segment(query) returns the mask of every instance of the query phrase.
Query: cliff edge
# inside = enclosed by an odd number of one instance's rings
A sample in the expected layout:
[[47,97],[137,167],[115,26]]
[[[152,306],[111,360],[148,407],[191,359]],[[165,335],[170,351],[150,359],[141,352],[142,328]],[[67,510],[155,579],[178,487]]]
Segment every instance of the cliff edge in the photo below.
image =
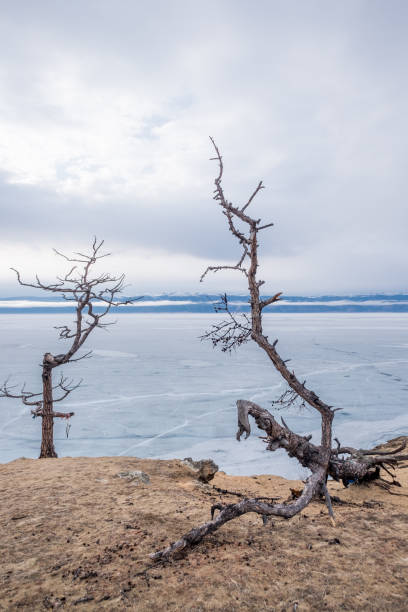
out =
[[[152,566],[149,554],[169,544],[191,528],[209,519],[210,506],[218,501],[233,502],[239,498],[224,490],[251,496],[280,497],[283,501],[296,493],[303,483],[268,475],[237,477],[218,472],[208,484],[200,482],[192,469],[180,460],[149,460],[130,457],[104,457],[100,458],[20,459],[0,465],[0,521],[1,527],[0,610],[82,609],[87,610],[292,610],[407,610],[408,592],[408,469],[400,468],[395,475],[402,486],[391,495],[377,485],[344,488],[341,484],[330,482],[330,492],[342,500],[334,505],[336,527],[331,526],[325,505],[315,501],[302,514],[289,521],[274,518],[264,527],[260,516],[247,515],[229,523],[182,557],[164,565]],[[404,438],[398,438],[387,443],[387,448],[394,448]]]

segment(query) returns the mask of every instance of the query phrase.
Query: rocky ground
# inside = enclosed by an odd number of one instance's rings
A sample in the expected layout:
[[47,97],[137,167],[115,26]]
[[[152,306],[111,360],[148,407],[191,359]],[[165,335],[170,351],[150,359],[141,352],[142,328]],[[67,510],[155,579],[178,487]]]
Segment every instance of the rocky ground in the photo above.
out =
[[[331,526],[325,505],[315,501],[300,515],[289,521],[275,519],[264,526],[259,516],[248,515],[231,522],[183,556],[165,565],[152,566],[148,554],[164,547],[194,526],[209,519],[210,505],[218,501],[229,502],[238,500],[236,496],[220,493],[214,487],[250,495],[289,498],[293,489],[300,489],[301,483],[267,475],[240,478],[220,473],[208,484],[200,483],[191,469],[179,460],[161,461],[122,457],[108,458],[71,458],[34,460],[20,459],[0,466],[0,521],[1,527],[0,610],[80,609],[85,610],[298,610],[408,610],[408,469],[398,469],[397,478],[401,485],[394,496],[374,485],[344,489],[339,483],[330,483],[331,492],[347,503],[335,504],[336,526]],[[149,475],[150,482],[117,476],[138,469]]]

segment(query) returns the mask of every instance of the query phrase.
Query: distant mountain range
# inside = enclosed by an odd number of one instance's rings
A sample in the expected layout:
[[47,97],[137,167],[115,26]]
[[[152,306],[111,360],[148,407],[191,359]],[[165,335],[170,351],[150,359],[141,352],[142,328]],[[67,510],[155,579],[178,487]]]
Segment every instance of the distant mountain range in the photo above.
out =
[[[280,301],[265,309],[265,313],[283,312],[292,313],[347,312],[408,312],[408,294],[372,294],[368,295],[357,295],[337,296],[333,295],[313,296],[283,296]],[[163,295],[147,295],[136,301],[133,305],[120,307],[114,312],[163,313],[214,313],[214,307],[220,300],[220,295],[190,294],[175,295],[171,294]],[[0,313],[23,313],[72,312],[73,307],[70,303],[56,297],[14,297],[0,298]],[[231,310],[244,312],[249,311],[248,296],[242,295],[232,295],[228,297]]]

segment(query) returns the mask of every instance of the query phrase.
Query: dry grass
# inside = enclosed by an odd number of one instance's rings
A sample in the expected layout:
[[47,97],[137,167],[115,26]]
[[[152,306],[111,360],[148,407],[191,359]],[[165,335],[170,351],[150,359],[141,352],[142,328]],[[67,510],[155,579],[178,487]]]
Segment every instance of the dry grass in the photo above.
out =
[[[257,477],[234,477],[219,473],[208,486],[195,481],[190,470],[179,461],[158,461],[121,457],[36,460],[21,459],[0,466],[1,528],[0,610],[82,609],[87,610],[226,610],[408,610],[408,469],[401,469],[397,476],[403,486],[395,497],[375,486],[344,489],[337,483],[331,483],[331,492],[356,505],[335,506],[337,527],[330,526],[325,506],[316,502],[291,521],[275,520],[264,527],[259,516],[247,515],[226,525],[182,558],[142,573],[150,564],[148,555],[208,518],[211,504],[221,499],[230,502],[235,498],[214,492],[212,483],[221,488],[262,496],[289,497],[290,487],[298,488],[300,483],[264,475]],[[150,475],[151,485],[136,485],[116,477],[117,472],[141,469]]]

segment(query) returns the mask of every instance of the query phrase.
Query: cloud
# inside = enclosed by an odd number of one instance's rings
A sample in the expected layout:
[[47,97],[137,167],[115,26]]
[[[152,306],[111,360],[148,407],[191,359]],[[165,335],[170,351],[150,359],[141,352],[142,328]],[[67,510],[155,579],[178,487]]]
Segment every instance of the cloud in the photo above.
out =
[[[238,251],[210,194],[215,171],[208,135],[214,135],[222,150],[225,163],[225,190],[230,200],[243,203],[260,178],[268,186],[254,205],[256,215],[277,225],[265,235],[262,249],[267,267],[264,275],[286,292],[320,292],[376,289],[397,290],[405,286],[407,208],[406,197],[407,88],[405,74],[407,8],[404,2],[351,1],[343,3],[259,1],[209,2],[202,6],[187,1],[115,4],[89,0],[81,3],[52,2],[7,4],[0,28],[5,51],[0,59],[0,200],[2,212],[3,262],[20,261],[50,272],[53,266],[45,254],[54,245],[63,250],[83,248],[93,234],[104,237],[134,281],[157,290],[203,290],[196,280],[209,262],[232,261]],[[209,280],[207,287],[242,288],[235,276]],[[1,292],[9,291],[6,268],[0,274]]]

